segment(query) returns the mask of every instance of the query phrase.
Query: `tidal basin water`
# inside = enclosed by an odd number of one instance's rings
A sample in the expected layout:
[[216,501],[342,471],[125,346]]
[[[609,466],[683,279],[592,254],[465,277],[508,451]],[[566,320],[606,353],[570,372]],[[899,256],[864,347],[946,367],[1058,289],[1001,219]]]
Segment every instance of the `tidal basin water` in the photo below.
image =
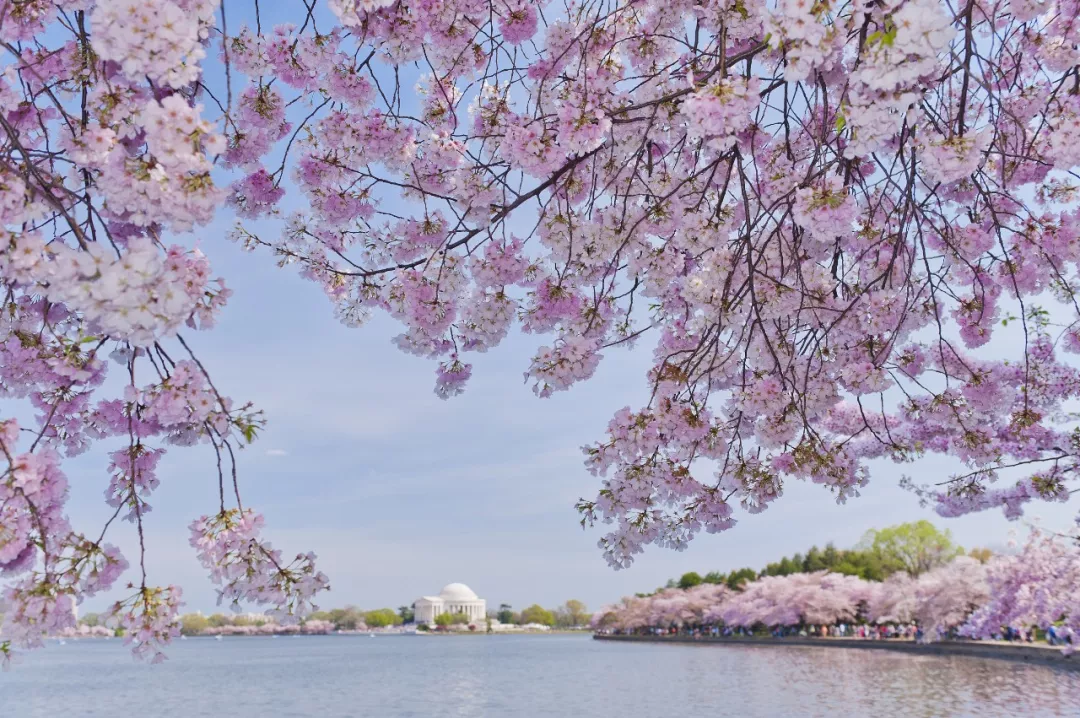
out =
[[961,657],[929,657],[818,648],[725,647],[634,644],[594,641],[585,635],[463,637],[367,636],[195,639],[175,642],[166,665],[135,664],[119,641],[86,640],[52,643],[0,676],[0,716],[7,718],[118,716],[199,718],[204,716],[430,718],[465,716],[472,718],[531,718],[545,716],[596,718],[669,715],[902,717],[941,716],[1080,716],[1080,675],[1044,667]]

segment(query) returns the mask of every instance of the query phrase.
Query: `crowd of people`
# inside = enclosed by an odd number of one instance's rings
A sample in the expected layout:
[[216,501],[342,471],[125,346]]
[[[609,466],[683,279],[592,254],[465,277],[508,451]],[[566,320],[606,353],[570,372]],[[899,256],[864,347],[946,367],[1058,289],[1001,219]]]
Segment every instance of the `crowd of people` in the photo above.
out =
[[649,627],[625,631],[616,628],[598,629],[598,633],[640,635],[683,635],[693,637],[720,638],[759,637],[766,635],[776,638],[829,638],[894,639],[920,640],[923,634],[916,624],[892,625],[852,624],[842,623],[837,625],[782,626],[769,629],[767,633],[754,631],[741,626],[737,627],[716,625],[702,626],[666,627]]
[[[612,635],[685,636],[696,638],[840,638],[845,639],[922,641],[926,636],[916,622],[898,624],[855,624],[782,626],[756,630],[740,626],[707,625],[703,626],[653,626],[631,629],[611,628],[598,628],[597,633]],[[1045,640],[1050,646],[1072,646],[1072,638],[1053,626],[1042,632],[1036,625],[1025,628],[1004,627],[999,634],[993,634],[990,639],[1008,642],[1033,643]],[[965,638],[955,629],[937,632],[937,640]]]

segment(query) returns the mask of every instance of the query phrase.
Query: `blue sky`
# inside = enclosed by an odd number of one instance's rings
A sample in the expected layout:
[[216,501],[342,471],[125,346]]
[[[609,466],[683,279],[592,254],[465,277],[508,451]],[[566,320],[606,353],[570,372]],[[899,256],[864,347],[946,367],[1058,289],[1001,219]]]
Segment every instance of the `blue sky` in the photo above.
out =
[[[253,400],[266,411],[269,426],[258,441],[238,456],[244,503],[265,512],[268,538],[287,552],[315,550],[334,587],[323,605],[399,606],[455,580],[467,583],[492,605],[507,601],[518,608],[536,602],[552,607],[574,597],[594,607],[635,591],[651,589],[686,571],[756,567],[814,544],[853,545],[868,528],[934,516],[895,484],[902,471],[890,464],[878,464],[864,496],[839,507],[825,489],[792,481],[776,505],[758,516],[739,515],[740,525],[723,535],[699,537],[686,552],[650,549],[627,571],[608,569],[596,545],[602,529],[581,530],[572,504],[580,497],[594,495],[599,480],[584,469],[580,447],[601,437],[612,412],[625,405],[640,406],[651,347],[648,340],[632,351],[610,351],[593,380],[547,400],[537,399],[522,379],[531,352],[542,338],[513,334],[499,349],[474,357],[475,373],[465,394],[445,402],[433,395],[434,363],[401,353],[390,342],[400,327],[381,316],[359,330],[339,325],[319,288],[261,253],[247,254],[225,239],[225,220],[196,235],[215,266],[236,291],[215,330],[186,334],[222,390],[238,401]],[[214,455],[208,447],[170,448],[160,467],[161,480],[147,523],[150,581],[183,585],[188,610],[213,610],[215,594],[187,543],[187,523],[217,506]],[[91,530],[108,515],[101,496],[108,482],[105,454],[116,442],[106,441],[67,465],[72,485],[71,514],[77,528]],[[961,544],[1003,547],[1012,525],[995,512],[937,523],[951,528]],[[934,481],[948,470],[930,460],[912,467],[919,481]],[[122,523],[111,537],[132,557],[136,556],[133,528]],[[1065,525],[1075,508],[1039,507],[1048,525]],[[90,600],[83,610],[100,610],[105,599]]]

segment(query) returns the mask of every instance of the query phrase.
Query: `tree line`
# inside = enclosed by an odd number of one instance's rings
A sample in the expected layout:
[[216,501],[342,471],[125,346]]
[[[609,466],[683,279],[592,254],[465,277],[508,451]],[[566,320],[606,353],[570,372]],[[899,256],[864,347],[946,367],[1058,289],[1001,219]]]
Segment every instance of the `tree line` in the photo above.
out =
[[[591,616],[585,603],[573,598],[555,609],[547,609],[535,603],[520,611],[514,611],[510,604],[500,604],[498,611],[489,613],[490,617],[502,623],[515,625],[538,624],[555,628],[570,628],[588,626]],[[415,622],[413,606],[403,606],[395,610],[389,607],[370,610],[363,610],[354,606],[316,611],[307,617],[306,621],[326,621],[333,624],[334,630],[362,630],[366,628],[381,628]],[[268,618],[244,614],[236,615],[217,613],[206,615],[199,613],[190,613],[180,616],[181,633],[185,635],[197,635],[211,629],[229,626],[242,627],[246,626],[261,627],[271,622]],[[443,613],[435,617],[434,626],[466,625],[472,620],[464,614]],[[101,625],[101,619],[98,614],[90,613],[79,619],[78,623],[91,627]]]
[[[537,624],[554,628],[567,629],[588,626],[591,616],[586,605],[581,600],[571,599],[555,609],[547,609],[538,604],[533,604],[520,611],[514,611],[512,605],[505,603],[500,604],[498,611],[488,613],[488,618],[496,620],[503,624],[512,625],[520,625]],[[443,627],[469,623],[471,619],[466,614],[456,614],[444,613],[435,616],[434,625]]]
[[562,628],[566,629],[588,625],[591,615],[588,611],[586,604],[579,600],[571,599],[555,609],[547,609],[537,604],[531,605],[519,612],[514,611],[511,604],[502,603],[494,616],[500,623],[517,625],[536,624],[557,628]]
[[[536,603],[520,611],[514,611],[510,604],[501,603],[498,611],[489,613],[490,617],[503,623],[517,625],[538,624],[556,628],[569,628],[587,626],[591,617],[584,602],[572,598],[558,608],[546,609]],[[389,608],[365,610],[352,606],[312,612],[307,620],[329,621],[336,630],[362,630],[366,628],[381,628],[415,622],[414,607],[402,605],[396,610]],[[226,626],[260,626],[268,623],[268,619],[246,615],[230,615],[219,613],[206,616],[196,612],[181,616],[182,633],[186,635],[196,635],[208,629]],[[437,626],[466,625],[472,620],[465,614],[442,613],[436,616],[433,623]],[[91,614],[81,621],[96,626],[98,616]]]
[[[870,529],[853,549],[837,549],[830,541],[823,550],[813,545],[805,554],[797,553],[766,565],[764,569],[742,568],[727,573],[711,571],[703,575],[693,571],[668,581],[665,587],[686,589],[703,584],[725,585],[732,590],[738,590],[747,583],[766,576],[783,576],[827,570],[836,573],[855,576],[870,581],[882,581],[895,573],[902,571],[916,577],[948,562],[953,558],[966,552],[954,543],[950,530],[940,530],[929,521],[921,520],[880,529]],[[988,549],[976,548],[967,553],[985,564],[991,554]],[[637,594],[644,597],[653,594]]]

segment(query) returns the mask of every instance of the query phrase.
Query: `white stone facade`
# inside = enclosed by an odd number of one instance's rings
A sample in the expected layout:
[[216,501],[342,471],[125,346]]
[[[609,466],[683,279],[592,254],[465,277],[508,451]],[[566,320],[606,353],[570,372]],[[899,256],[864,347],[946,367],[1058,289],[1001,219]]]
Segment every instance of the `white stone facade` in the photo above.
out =
[[486,600],[480,598],[466,585],[459,583],[453,583],[444,587],[437,596],[425,596],[416,600],[414,604],[414,614],[416,623],[433,625],[436,616],[443,613],[457,614],[462,613],[469,617],[470,622],[486,620]]

